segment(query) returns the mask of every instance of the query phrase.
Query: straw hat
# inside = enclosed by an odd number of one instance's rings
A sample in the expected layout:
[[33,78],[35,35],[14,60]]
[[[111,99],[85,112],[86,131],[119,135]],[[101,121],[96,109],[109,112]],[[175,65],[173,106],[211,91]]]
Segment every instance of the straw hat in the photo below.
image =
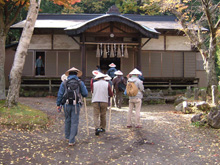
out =
[[119,70],[113,73],[116,75],[123,75],[123,73]]
[[142,74],[139,70],[135,68],[136,69],[134,69],[128,74],[131,75],[142,75]]
[[117,66],[113,63],[109,64],[109,67],[115,67]]
[[93,78],[96,79],[108,77],[106,75],[100,72]]
[[108,74],[104,74],[107,76],[103,79],[107,80],[111,80],[111,78]]
[[67,77],[64,73],[61,77],[61,79],[62,81],[67,80]]
[[93,76],[95,76],[99,73],[101,73],[97,70],[93,70],[92,72]]
[[79,77],[82,76],[82,72],[78,69],[74,67],[71,68],[64,73],[66,74],[64,75],[69,76],[69,72],[73,71],[71,72],[77,72],[77,76]]

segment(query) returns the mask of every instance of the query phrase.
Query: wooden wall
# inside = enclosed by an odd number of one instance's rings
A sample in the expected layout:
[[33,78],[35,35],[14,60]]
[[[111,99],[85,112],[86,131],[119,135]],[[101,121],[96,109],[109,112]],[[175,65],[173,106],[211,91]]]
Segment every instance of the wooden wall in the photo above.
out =
[[[143,46],[142,50],[163,50],[180,51],[191,51],[191,46],[187,37],[179,36],[170,36],[163,35],[159,36],[159,39],[151,39],[147,44]],[[142,44],[144,44],[147,40],[147,38],[143,38],[142,40]]]
[[[30,49],[38,50],[47,49],[65,50],[80,49],[78,44],[70,37],[66,35],[56,34],[42,35],[36,34],[32,36],[31,42],[29,48]],[[79,37],[75,37],[77,38],[75,39],[79,41]]]
[[196,53],[194,52],[184,52],[186,53],[180,52],[160,52],[142,51],[141,57],[141,61],[143,76],[146,77],[195,77],[196,73]]

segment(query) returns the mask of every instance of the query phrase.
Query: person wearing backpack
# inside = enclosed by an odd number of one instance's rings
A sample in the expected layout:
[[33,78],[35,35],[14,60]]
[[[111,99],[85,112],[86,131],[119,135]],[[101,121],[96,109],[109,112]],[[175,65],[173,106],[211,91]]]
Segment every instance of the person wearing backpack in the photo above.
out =
[[78,77],[82,76],[82,72],[76,68],[73,67],[65,72],[66,77],[67,75],[67,80],[64,80],[61,84],[58,92],[56,104],[57,104],[57,111],[60,112],[61,110],[61,106],[65,107],[64,108],[65,120],[65,137],[69,142],[69,146],[73,146],[75,143],[75,135],[76,137],[78,131],[79,117],[80,110],[81,104],[81,96],[86,97],[87,97],[88,93],[87,89],[83,81],[81,81]]
[[97,81],[93,83],[93,85],[91,89],[92,93],[92,100],[93,110],[93,114],[95,129],[95,135],[99,135],[100,132],[105,132],[106,124],[106,113],[108,105],[108,96],[112,97],[113,95],[113,93],[110,84],[105,80],[103,79],[107,76],[104,74],[99,72],[95,77],[94,79],[97,80]]
[[107,72],[107,73],[112,79],[116,76],[115,75],[114,73],[118,70],[115,68],[117,66],[113,63],[112,63],[108,65],[110,66],[108,67],[110,67],[108,71]]
[[123,73],[119,70],[114,73],[116,76],[113,80],[114,90],[116,94],[116,105],[120,110],[121,108],[123,99],[122,95],[123,97],[123,92],[125,91],[126,85],[126,80],[123,76]]
[[134,107],[136,112],[135,119],[135,126],[136,128],[140,128],[142,127],[140,123],[140,113],[142,102],[143,94],[144,90],[143,81],[141,81],[138,77],[138,75],[141,75],[141,73],[138,69],[134,68],[129,74],[130,78],[129,78],[127,83],[126,92],[129,97],[129,109],[127,119],[127,128],[131,128],[132,126],[131,118],[133,109]]

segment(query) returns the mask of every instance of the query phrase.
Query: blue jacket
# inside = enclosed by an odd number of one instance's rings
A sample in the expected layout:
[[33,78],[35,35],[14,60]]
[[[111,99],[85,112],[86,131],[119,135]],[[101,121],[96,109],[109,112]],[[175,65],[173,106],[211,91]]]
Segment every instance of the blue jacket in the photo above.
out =
[[[59,89],[57,97],[57,101],[56,102],[57,106],[60,106],[63,95],[64,95],[65,89],[63,82],[62,82]],[[83,97],[87,97],[88,93],[88,91],[84,83],[84,82],[81,81],[80,86],[81,94]],[[69,74],[68,79],[73,79],[73,78],[77,80],[80,79],[75,75],[70,75]]]
[[112,78],[116,77],[115,76],[114,72],[118,71],[117,70],[117,69],[113,67],[111,68],[107,71],[107,74]]

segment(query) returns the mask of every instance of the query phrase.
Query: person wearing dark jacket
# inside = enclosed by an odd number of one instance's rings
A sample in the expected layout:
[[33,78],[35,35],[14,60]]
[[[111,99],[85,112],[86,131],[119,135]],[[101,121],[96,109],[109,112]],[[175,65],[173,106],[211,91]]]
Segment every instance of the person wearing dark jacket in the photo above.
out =
[[117,66],[113,63],[112,63],[108,65],[110,66],[108,67],[110,67],[108,71],[107,72],[107,73],[112,79],[116,76],[115,75],[114,73],[118,70],[115,68]]
[[41,71],[44,66],[42,59],[42,58],[40,55],[36,61],[35,65],[36,71],[36,75],[40,75],[41,73]]
[[[123,97],[122,98],[123,94],[123,93],[126,87],[126,80],[123,76],[123,73],[119,70],[115,72],[116,77],[113,79],[114,90],[116,94],[116,106],[120,109],[122,105]],[[119,89],[119,83],[125,84],[124,85],[124,90]]]
[[[72,104],[67,102],[62,106],[64,106],[65,120],[65,137],[69,142],[69,146],[73,146],[75,143],[75,136],[77,135],[78,129],[79,119],[80,109],[81,105],[80,102],[72,103]],[[65,75],[68,76],[66,81],[62,82],[59,89],[56,103],[57,105],[57,110],[59,113],[61,109],[63,96],[65,92],[65,88],[64,83],[67,81],[72,79],[79,80],[79,78],[82,74],[82,72],[74,67],[65,72]],[[80,93],[83,97],[87,97],[88,93],[87,89],[84,83],[85,82],[79,81],[79,85]]]

